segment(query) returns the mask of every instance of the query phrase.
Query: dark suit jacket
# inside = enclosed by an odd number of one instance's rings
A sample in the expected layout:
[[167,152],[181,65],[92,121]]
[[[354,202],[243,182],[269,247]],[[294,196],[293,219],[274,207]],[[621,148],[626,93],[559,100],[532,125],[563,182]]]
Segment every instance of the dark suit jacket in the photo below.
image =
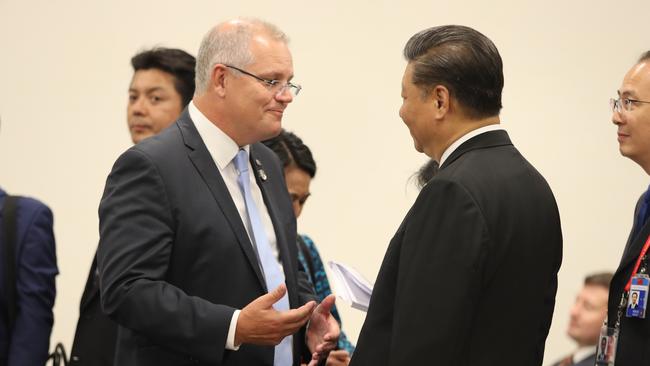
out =
[[[97,258],[100,275],[101,300],[104,311],[119,324],[115,365],[272,365],[274,347],[244,344],[237,352],[224,349],[232,313],[268,291],[253,248],[235,205],[215,164],[186,110],[171,127],[129,149],[116,162],[108,178],[99,210],[100,220],[100,241]],[[291,308],[295,308],[315,298],[305,273],[298,270],[296,239],[296,223],[280,164],[273,152],[260,143],[251,145],[251,161],[259,160],[268,177],[265,182],[256,177],[273,223],[285,274]],[[299,360],[299,345],[304,339],[304,333],[293,336],[295,363]]]
[[453,366],[476,365],[540,365],[552,316],[562,249],[560,221],[554,196],[545,180],[512,145],[505,131],[491,131],[474,137],[464,143],[444,162],[439,171],[422,190],[391,241],[381,267],[373,292],[368,311],[351,365],[434,365]]
[[[625,317],[625,307],[621,316],[620,330],[616,355],[616,366],[633,366],[650,364],[650,316],[643,319]],[[634,223],[619,265],[611,282],[608,303],[608,321],[612,327],[615,322],[618,306],[625,286],[629,280],[635,263],[645,242],[650,234],[650,219],[645,224],[635,236],[631,235],[636,231],[636,219]],[[634,216],[636,218],[643,196],[638,201]]]
[[11,336],[11,343],[8,345],[9,332],[7,328],[5,276],[4,229],[2,214],[6,193],[0,189],[0,256],[0,365],[7,363],[11,366],[43,366],[48,355],[49,341],[53,320],[52,309],[56,294],[55,277],[58,273],[56,260],[52,213],[46,205],[34,199],[22,197],[17,201],[16,234],[16,264],[17,316]]
[[93,366],[113,366],[117,334],[117,324],[102,312],[100,300],[98,277],[96,274],[97,265],[94,257],[91,267],[80,303],[79,316],[72,349],[70,355],[70,365]]

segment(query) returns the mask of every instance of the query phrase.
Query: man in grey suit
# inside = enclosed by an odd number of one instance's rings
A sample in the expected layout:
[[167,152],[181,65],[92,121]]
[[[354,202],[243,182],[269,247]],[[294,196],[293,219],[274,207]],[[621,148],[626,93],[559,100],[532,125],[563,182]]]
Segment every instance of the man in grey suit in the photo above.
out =
[[100,207],[100,240],[98,259],[102,307],[120,325],[115,363],[121,365],[263,365],[286,366],[299,364],[302,350],[308,349],[303,359],[321,360],[336,344],[340,328],[328,312],[335,300],[332,295],[316,306],[306,275],[299,270],[296,249],[296,224],[281,167],[274,153],[258,142],[279,134],[284,110],[301,89],[292,82],[293,68],[286,36],[276,26],[254,19],[237,19],[216,25],[204,38],[197,56],[196,89],[193,101],[172,126],[126,151],[116,162],[108,178]]
[[574,303],[570,310],[570,321],[567,331],[567,335],[576,342],[578,347],[570,354],[553,364],[555,366],[594,366],[596,359],[597,344],[600,337],[600,332],[602,325],[607,313],[607,306],[609,287],[613,274],[608,272],[590,274],[585,278],[583,287],[577,295]]
[[499,127],[503,78],[501,58],[494,44],[482,34],[468,27],[452,25],[426,29],[410,38],[404,50],[407,63],[402,82],[402,104],[400,116],[408,128],[417,149],[441,164],[439,170],[426,184],[390,242],[376,281],[366,318],[350,366],[411,365],[540,365],[552,316],[562,249],[562,240],[558,210],[554,197],[546,181],[512,144],[506,131]]

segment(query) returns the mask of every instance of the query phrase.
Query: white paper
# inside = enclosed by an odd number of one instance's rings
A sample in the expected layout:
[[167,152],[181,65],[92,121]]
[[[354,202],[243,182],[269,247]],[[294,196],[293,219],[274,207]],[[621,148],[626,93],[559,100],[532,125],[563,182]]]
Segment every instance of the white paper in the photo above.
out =
[[333,277],[337,291],[337,296],[343,300],[354,308],[367,312],[371,295],[373,289],[373,285],[354,269],[341,263],[333,261],[329,261],[328,264],[332,271]]

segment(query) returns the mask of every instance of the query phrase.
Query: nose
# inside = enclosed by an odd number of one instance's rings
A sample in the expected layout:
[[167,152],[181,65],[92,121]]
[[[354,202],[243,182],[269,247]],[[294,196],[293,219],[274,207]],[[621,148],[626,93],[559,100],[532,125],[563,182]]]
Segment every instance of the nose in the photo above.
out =
[[623,119],[622,118],[621,113],[618,112],[614,110],[612,114],[612,120],[613,124],[618,125],[623,123]]
[[302,210],[303,204],[302,206],[298,200],[294,200],[292,203],[295,216],[297,219],[300,215]]
[[578,315],[579,311],[579,306],[578,302],[576,302],[571,306],[570,313],[571,318],[575,318]]
[[286,85],[283,87],[276,93],[275,98],[279,102],[287,104],[292,102],[294,98],[294,97],[290,90],[288,85]]
[[131,114],[138,116],[146,115],[147,109],[146,102],[146,98],[142,97],[138,97],[130,103],[129,107]]

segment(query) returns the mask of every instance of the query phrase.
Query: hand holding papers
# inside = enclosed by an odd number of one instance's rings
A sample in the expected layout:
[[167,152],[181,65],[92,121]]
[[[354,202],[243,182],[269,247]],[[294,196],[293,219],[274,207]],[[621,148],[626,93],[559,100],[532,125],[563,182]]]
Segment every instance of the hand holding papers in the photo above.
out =
[[369,283],[366,279],[355,270],[341,263],[330,261],[327,263],[332,271],[336,289],[338,290],[337,296],[349,304],[354,308],[367,312],[369,303],[373,288],[373,285]]

